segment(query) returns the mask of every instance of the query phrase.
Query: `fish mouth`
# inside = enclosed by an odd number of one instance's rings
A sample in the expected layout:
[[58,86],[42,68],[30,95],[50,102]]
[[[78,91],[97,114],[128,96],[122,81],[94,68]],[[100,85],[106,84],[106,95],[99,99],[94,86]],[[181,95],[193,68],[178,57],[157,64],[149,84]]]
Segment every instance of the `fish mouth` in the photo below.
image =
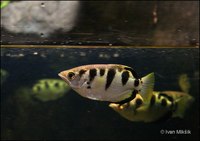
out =
[[70,87],[75,88],[79,88],[83,85],[79,86],[78,84],[75,84],[68,79],[67,78],[66,76],[65,78],[65,73],[61,72],[57,75],[60,76]]
[[62,73],[62,72],[57,75],[59,76],[68,84],[70,84],[69,80],[65,77],[64,76]]
[[59,76],[70,86],[73,88],[80,88],[80,86],[76,86],[69,81],[62,73],[61,71],[58,75]]

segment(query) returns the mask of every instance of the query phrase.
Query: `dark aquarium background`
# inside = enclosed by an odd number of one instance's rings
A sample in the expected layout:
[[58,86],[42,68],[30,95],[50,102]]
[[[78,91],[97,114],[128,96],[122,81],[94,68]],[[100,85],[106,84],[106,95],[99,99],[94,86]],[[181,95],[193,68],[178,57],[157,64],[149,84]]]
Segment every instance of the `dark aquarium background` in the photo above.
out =
[[[116,140],[121,139],[197,139],[199,138],[199,48],[162,48],[96,48],[41,48],[1,48],[1,69],[6,70],[9,74],[6,80],[1,85],[1,139],[78,139],[112,139]],[[181,91],[177,81],[180,74],[188,74],[191,86],[189,93],[195,98],[195,101],[186,113],[183,119],[176,118],[170,119],[164,122],[158,123],[131,122],[123,118],[109,107],[107,102],[94,101],[82,97],[72,90],[68,92],[62,97],[56,100],[52,101],[43,102],[32,97],[29,91],[25,89],[34,85],[36,81],[45,78],[51,78],[60,79],[57,74],[61,71],[74,67],[93,63],[97,64],[102,63],[107,64],[114,63],[127,65],[133,67],[140,77],[141,77],[151,72],[155,72],[156,79],[155,86],[155,90],[159,91],[166,90],[170,90]],[[189,130],[192,134],[161,134],[160,130]]]
[[[177,139],[186,139],[199,140],[199,98],[199,1],[137,1],[132,1],[10,1],[1,6],[1,37],[0,41],[1,47],[1,140],[50,140],[89,139],[93,140],[102,139],[118,140]],[[175,118],[159,123],[130,122],[122,117],[108,106],[109,102],[103,102],[87,99],[82,97],[72,90],[65,91],[66,86],[58,89],[58,85],[48,85],[52,79],[61,84],[62,80],[57,74],[61,71],[82,65],[91,64],[123,64],[131,67],[142,77],[154,71],[156,77],[155,86],[156,91],[172,90],[177,91],[181,91],[179,83],[179,76],[185,74],[189,77],[189,81],[191,86],[189,93],[196,99],[188,110],[183,119]],[[190,131],[192,134],[161,134],[162,130],[167,131],[174,131],[179,130]],[[39,80],[45,80],[44,86],[37,87],[40,98],[34,96],[33,91],[33,87],[37,85]],[[52,97],[57,94],[60,89],[62,97],[58,98]],[[42,101],[40,97],[43,97],[47,101]],[[49,100],[50,95],[54,100]]]

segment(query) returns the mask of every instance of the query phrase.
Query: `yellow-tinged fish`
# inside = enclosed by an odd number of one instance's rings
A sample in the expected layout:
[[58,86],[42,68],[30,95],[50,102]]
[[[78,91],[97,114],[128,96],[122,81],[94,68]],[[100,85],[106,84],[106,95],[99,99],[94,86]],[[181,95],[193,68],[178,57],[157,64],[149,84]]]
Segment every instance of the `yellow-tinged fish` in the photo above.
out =
[[63,96],[70,90],[70,88],[66,83],[61,80],[57,79],[43,79],[39,80],[36,84],[34,84],[32,88],[33,96],[39,100],[44,102],[48,101],[55,100],[62,97]]
[[194,100],[194,98],[188,94],[186,93],[174,91],[168,91],[156,92],[154,91],[151,95],[151,99],[148,101],[144,101],[140,94],[137,94],[135,98],[131,101],[122,105],[121,105],[114,103],[110,103],[109,106],[110,107],[117,112],[123,117],[131,121],[138,121],[149,122],[160,121],[168,119],[171,117],[178,117],[183,118],[185,112],[190,106]]
[[152,73],[142,78],[139,78],[136,72],[130,67],[124,65],[116,64],[92,64],[94,65],[89,65],[81,66],[60,72],[58,75],[70,86],[79,94],[84,97],[95,100],[115,102],[124,103],[129,101],[133,99],[138,91],[139,91],[143,98],[145,99],[149,99],[149,98],[147,94],[153,91],[154,83],[154,73]]

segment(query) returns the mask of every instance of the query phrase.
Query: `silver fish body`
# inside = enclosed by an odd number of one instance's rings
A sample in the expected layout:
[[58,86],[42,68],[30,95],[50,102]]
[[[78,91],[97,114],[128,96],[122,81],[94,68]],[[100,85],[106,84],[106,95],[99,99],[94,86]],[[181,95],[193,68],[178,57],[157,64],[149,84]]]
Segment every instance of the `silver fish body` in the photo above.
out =
[[[133,69],[129,67],[124,65],[114,64],[95,64],[93,65],[89,65],[81,66],[64,71],[60,72],[59,75],[61,78],[67,82],[69,86],[82,96],[90,99],[104,101],[117,102],[121,101],[130,97],[134,91],[141,91],[141,93],[145,95],[149,89],[153,89],[154,83],[154,76],[152,73],[150,76],[139,79],[136,73]],[[143,87],[144,84],[144,89]]]

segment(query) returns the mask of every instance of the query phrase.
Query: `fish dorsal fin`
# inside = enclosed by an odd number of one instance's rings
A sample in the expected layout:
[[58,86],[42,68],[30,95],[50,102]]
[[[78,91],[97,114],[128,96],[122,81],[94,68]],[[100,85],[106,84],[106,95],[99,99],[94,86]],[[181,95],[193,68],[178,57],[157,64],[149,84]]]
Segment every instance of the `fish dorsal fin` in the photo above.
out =
[[155,78],[154,73],[152,73],[148,74],[149,75],[142,77],[144,78],[141,78],[142,83],[142,87],[140,92],[139,92],[143,98],[145,102],[146,101],[150,101],[151,98],[153,93]]
[[130,71],[134,78],[138,79],[138,75],[137,74],[133,69],[133,68],[127,66],[125,67],[124,68],[124,69]]

